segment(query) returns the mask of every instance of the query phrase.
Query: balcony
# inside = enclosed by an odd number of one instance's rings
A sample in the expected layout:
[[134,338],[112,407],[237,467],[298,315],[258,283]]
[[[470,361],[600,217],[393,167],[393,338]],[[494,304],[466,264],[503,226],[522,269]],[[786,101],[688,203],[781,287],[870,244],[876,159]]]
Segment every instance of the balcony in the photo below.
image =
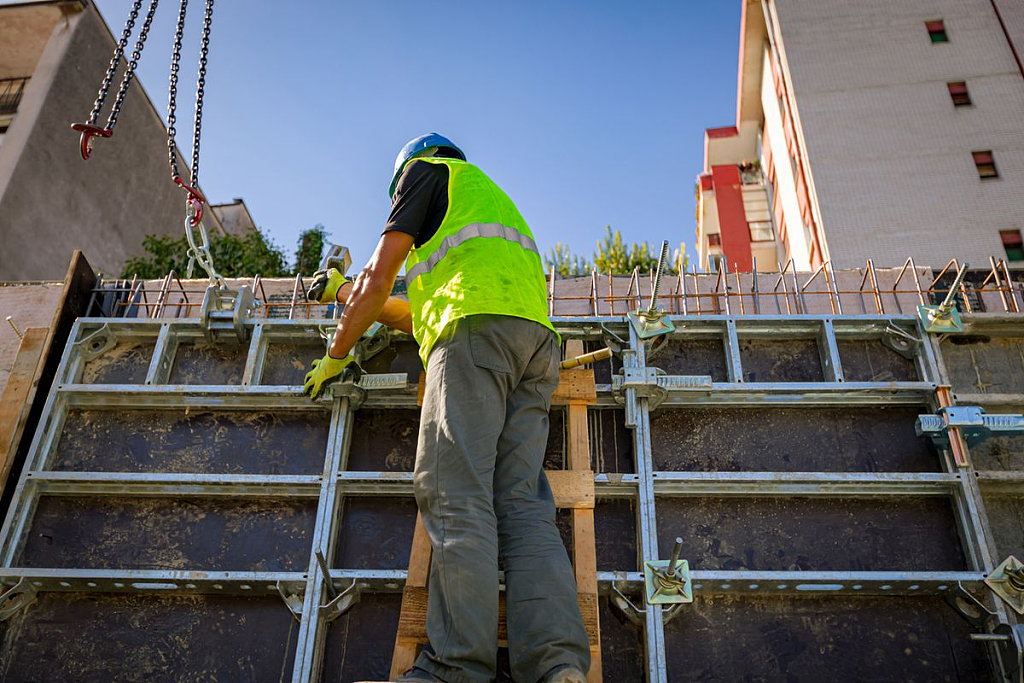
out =
[[24,92],[29,79],[27,76],[20,78],[16,78],[0,79],[0,117],[13,116],[17,111]]

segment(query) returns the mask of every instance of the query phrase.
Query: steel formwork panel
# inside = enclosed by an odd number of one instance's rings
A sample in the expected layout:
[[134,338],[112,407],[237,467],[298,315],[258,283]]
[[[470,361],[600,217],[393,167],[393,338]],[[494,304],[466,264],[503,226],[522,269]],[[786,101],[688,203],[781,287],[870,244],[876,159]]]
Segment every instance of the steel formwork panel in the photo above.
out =
[[[981,596],[985,577],[999,560],[981,495],[1024,496],[1024,474],[957,467],[950,454],[913,435],[913,415],[936,411],[936,388],[949,378],[941,347],[908,315],[675,316],[676,332],[652,354],[620,316],[553,318],[562,336],[599,344],[602,324],[628,340],[620,366],[631,371],[657,366],[670,375],[708,375],[711,382],[671,388],[661,394],[614,388],[620,360],[596,367],[598,402],[589,410],[606,680],[668,682],[693,673],[692,631],[713,647],[767,619],[778,626],[788,604],[811,620],[847,613],[854,624],[841,637],[864,637],[858,614],[891,616],[886,605],[913,605],[903,627],[944,613],[943,623],[961,624],[941,599],[968,588]],[[420,364],[411,341],[398,334],[388,349],[367,364],[366,390],[337,391],[312,404],[296,385],[307,360],[323,348],[318,329],[332,320],[259,319],[247,322],[247,343],[206,344],[198,318],[140,320],[85,318],[75,323],[0,536],[0,585],[12,594],[65,595],[80,616],[88,605],[122,614],[124,607],[101,596],[126,595],[141,601],[247,600],[294,625],[279,634],[277,663],[293,681],[358,680],[386,674],[385,644],[393,634],[415,509],[411,493]],[[65,542],[58,566],[39,525],[55,526],[63,515],[80,520],[82,532],[121,535],[145,522],[145,515],[132,516],[120,531],[96,522],[97,508],[120,520],[131,505],[150,511],[172,506],[187,518],[199,510],[244,536],[243,525],[213,511],[259,509],[269,524],[256,534],[274,541],[241,553],[225,535],[203,566],[150,567],[119,557],[114,566],[90,566]],[[643,604],[642,562],[665,558],[675,535],[684,536],[697,603],[670,608]],[[300,556],[283,571],[267,562],[290,510],[308,510],[308,528],[294,538]],[[3,632],[3,653],[24,662],[18,632],[36,609],[57,610],[63,598],[50,598],[20,610]],[[966,641],[964,625],[946,629],[962,640],[953,658],[969,672],[988,667],[985,645]],[[758,561],[720,548],[753,544],[768,551],[822,552],[815,561]],[[966,317],[981,334],[1024,337],[1020,316],[1002,316],[990,323]],[[555,408],[546,468],[565,468],[563,421]],[[881,343],[892,327],[921,340],[908,358]],[[793,534],[825,534],[830,529],[848,544],[830,551],[819,535],[792,545]],[[986,597],[990,608],[1007,621],[1002,605]],[[230,566],[244,557],[256,558],[253,567]],[[796,639],[811,647],[816,639],[804,633]],[[352,649],[352,660],[337,656],[341,647]]]

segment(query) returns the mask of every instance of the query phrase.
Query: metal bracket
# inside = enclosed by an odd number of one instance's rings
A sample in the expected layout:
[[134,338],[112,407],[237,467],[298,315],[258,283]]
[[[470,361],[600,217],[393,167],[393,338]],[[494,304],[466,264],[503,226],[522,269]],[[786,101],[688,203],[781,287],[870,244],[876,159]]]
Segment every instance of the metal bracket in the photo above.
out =
[[1024,564],[1011,555],[1004,560],[985,580],[990,589],[1017,613],[1024,615]]
[[213,343],[217,339],[218,333],[233,331],[239,343],[245,342],[247,338],[246,321],[251,314],[255,305],[253,292],[249,285],[242,285],[237,292],[221,287],[216,284],[210,284],[207,288],[200,309],[200,324],[207,342]]
[[670,392],[678,391],[683,392],[709,392],[712,388],[711,376],[666,375],[661,369],[654,367],[639,368],[635,367],[623,367],[619,374],[612,376],[612,390],[619,404],[625,401],[625,390],[635,390],[637,397],[647,397],[649,409],[654,410],[666,399]]
[[890,322],[883,331],[881,339],[882,344],[899,354],[909,359],[914,359],[917,349],[923,341],[913,335]]
[[327,403],[331,402],[336,398],[344,397],[349,399],[351,409],[358,409],[365,401],[368,391],[403,391],[408,389],[408,373],[381,373],[379,374],[363,374],[355,381],[339,381],[329,385],[324,392],[320,400]]
[[84,362],[91,361],[105,353],[116,346],[117,342],[116,336],[108,327],[106,322],[97,329],[88,335],[79,340],[75,345],[77,348],[80,356]]
[[992,415],[986,414],[983,408],[976,406],[948,406],[939,409],[936,415],[918,415],[915,425],[915,430],[918,436],[929,436],[937,447],[950,448],[948,429],[952,427],[958,428],[968,446],[977,444],[992,436],[1010,436],[1024,434],[1024,416],[1016,414],[1002,414]]
[[288,594],[286,591],[287,585],[279,580],[276,584],[278,593],[297,621],[301,622],[303,600],[302,596],[299,592]]
[[950,607],[973,626],[984,628],[992,617],[997,616],[995,612],[990,610],[977,598],[963,587],[963,583],[958,581],[955,588],[945,595],[945,600]]
[[992,633],[974,633],[970,635],[971,639],[977,641],[994,641],[998,650],[1003,679],[1008,683],[1024,683],[1024,625],[1019,624],[1013,625],[1006,623],[1000,623],[994,628]]
[[679,558],[682,545],[682,538],[676,538],[671,560],[666,561],[658,560],[644,562],[645,596],[647,604],[664,604],[687,603],[693,602],[693,595],[688,562]]
[[390,343],[390,329],[378,322],[374,322],[364,333],[353,349],[352,353],[358,363],[364,363],[388,347]]
[[627,317],[639,338],[645,340],[669,334],[675,330],[675,326],[664,311],[659,310],[641,309],[635,312],[628,313]]
[[611,589],[615,595],[611,600],[611,604],[615,606],[623,615],[625,618],[638,628],[643,629],[645,626],[644,614],[646,613],[646,609],[638,607],[624,594],[621,591],[614,580],[611,584]]
[[23,609],[26,608],[35,601],[38,591],[37,587],[32,584],[27,577],[22,577],[17,583],[8,590],[0,594],[0,621],[4,621],[10,618]]
[[[328,623],[341,616],[360,600],[362,592],[362,585],[357,580],[353,579],[351,584],[341,592],[336,594],[330,601],[320,607],[320,613]],[[327,584],[333,586],[328,579]]]

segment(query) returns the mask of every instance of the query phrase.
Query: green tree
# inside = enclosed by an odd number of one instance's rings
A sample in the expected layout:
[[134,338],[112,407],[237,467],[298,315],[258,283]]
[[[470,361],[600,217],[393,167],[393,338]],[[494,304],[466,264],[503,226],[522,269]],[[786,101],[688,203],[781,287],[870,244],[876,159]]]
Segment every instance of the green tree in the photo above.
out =
[[[593,267],[587,259],[572,253],[568,246],[560,243],[544,258],[546,269],[554,267],[557,274],[564,276],[577,276],[586,274],[592,269],[603,274],[630,274],[638,267],[642,273],[656,269],[660,255],[660,245],[652,249],[647,241],[626,245],[619,230],[613,232],[610,226],[606,226],[605,237],[597,243],[597,248],[593,255]],[[678,274],[680,268],[685,270],[688,266],[688,256],[685,252],[685,243],[680,243],[679,247],[669,257],[667,273]]]
[[589,274],[592,268],[589,262],[581,256],[572,254],[568,246],[558,242],[548,255],[544,257],[545,270],[549,272],[553,268],[558,275],[565,277],[575,277]]
[[317,225],[305,231],[300,235],[295,256],[295,267],[294,272],[310,275],[318,269],[324,250],[328,233],[322,224]]
[[[258,274],[264,277],[280,277],[292,275],[297,271],[289,267],[283,250],[258,229],[239,235],[210,235],[210,249],[215,268],[223,277],[249,277]],[[164,277],[171,270],[183,277],[187,271],[188,259],[188,244],[184,235],[177,238],[161,235],[148,235],[143,240],[143,255],[128,259],[125,264],[122,277],[138,276],[145,279],[156,279]],[[298,262],[312,263],[314,267],[302,271],[311,275],[319,261],[326,233],[323,227],[319,225],[304,232],[300,237],[296,258]],[[192,276],[201,278],[205,274],[197,267]]]

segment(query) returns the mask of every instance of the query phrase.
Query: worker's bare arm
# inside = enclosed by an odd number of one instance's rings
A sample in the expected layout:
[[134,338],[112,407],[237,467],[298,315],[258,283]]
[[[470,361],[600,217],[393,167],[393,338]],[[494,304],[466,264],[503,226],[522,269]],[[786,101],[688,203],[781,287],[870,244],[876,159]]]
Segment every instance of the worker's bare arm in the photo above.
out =
[[[339,323],[330,351],[331,357],[340,358],[346,356],[368,327],[378,319],[391,326],[411,332],[411,319],[409,315],[408,303],[397,300],[398,304],[389,301],[394,282],[413,244],[414,237],[398,231],[389,231],[382,236],[371,259],[353,285]],[[384,315],[385,307],[390,303],[390,312]]]
[[[410,307],[408,301],[399,297],[389,296],[385,302],[377,321],[387,326],[407,333],[412,334],[412,324]],[[345,283],[338,289],[337,301],[346,305],[354,289],[354,283]]]

